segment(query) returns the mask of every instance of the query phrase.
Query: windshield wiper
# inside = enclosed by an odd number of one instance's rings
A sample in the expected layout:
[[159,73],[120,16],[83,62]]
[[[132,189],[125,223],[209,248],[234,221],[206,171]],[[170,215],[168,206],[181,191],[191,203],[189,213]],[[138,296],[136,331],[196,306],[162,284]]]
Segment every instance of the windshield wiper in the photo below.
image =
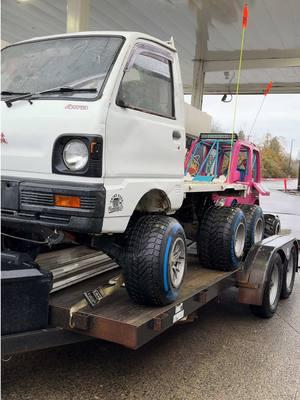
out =
[[1,95],[24,95],[31,94],[28,92],[21,92],[5,91],[1,91]]
[[24,100],[45,94],[63,93],[82,92],[92,93],[97,92],[98,88],[80,88],[64,87],[60,87],[62,88],[57,88],[46,90],[41,92],[33,93],[29,93],[9,99],[5,100],[7,107],[11,107],[13,102],[20,100]]
[[60,88],[50,89],[39,93],[39,94],[58,93],[64,93],[81,92],[85,92],[90,93],[97,92],[97,88],[78,88],[66,87],[62,87]]

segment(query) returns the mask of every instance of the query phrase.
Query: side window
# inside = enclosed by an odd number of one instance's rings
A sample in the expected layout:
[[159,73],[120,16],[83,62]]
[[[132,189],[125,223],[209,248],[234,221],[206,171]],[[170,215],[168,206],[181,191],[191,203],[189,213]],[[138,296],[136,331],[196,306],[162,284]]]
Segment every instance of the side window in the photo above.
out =
[[244,181],[245,181],[246,176],[248,175],[249,167],[249,150],[247,147],[243,146],[241,146],[241,147],[238,158],[237,168],[240,173],[241,179],[239,180]]
[[145,52],[136,55],[133,64],[125,73],[122,81],[120,87],[117,100],[117,104],[130,108],[167,117],[174,117],[173,92],[173,87],[172,68],[171,61],[162,56]]
[[253,180],[256,182],[258,182],[258,155],[257,151],[254,150],[253,153],[252,171]]
[[219,167],[219,175],[223,175],[226,176],[228,175],[228,171],[230,156],[230,151],[225,151],[220,154]]

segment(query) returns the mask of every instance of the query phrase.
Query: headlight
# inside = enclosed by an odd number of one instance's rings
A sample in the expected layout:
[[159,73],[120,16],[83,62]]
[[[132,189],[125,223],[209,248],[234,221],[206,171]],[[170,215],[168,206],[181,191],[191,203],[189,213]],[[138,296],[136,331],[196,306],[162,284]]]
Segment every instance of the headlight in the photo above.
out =
[[75,139],[68,142],[65,146],[63,150],[63,159],[66,166],[72,171],[77,171],[82,169],[87,165],[89,157],[88,149],[86,145],[80,140]]

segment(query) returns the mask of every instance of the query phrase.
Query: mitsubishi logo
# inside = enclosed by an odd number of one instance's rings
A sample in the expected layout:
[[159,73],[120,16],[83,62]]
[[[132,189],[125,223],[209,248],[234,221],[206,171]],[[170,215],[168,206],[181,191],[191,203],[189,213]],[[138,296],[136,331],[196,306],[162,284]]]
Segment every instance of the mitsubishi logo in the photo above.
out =
[[8,144],[8,143],[5,136],[3,132],[1,132],[1,144]]

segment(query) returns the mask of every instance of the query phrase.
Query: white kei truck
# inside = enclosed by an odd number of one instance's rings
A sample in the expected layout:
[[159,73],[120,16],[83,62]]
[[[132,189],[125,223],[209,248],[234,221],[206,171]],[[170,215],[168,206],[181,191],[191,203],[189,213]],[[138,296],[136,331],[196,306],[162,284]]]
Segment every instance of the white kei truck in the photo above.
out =
[[[136,349],[181,319],[187,318],[227,287],[237,286],[240,303],[250,304],[253,313],[262,317],[271,317],[276,310],[279,299],[290,297],[298,265],[298,245],[295,238],[278,235],[279,221],[275,216],[264,216],[259,205],[259,193],[264,193],[259,181],[259,151],[229,134],[209,134],[209,116],[185,106],[178,56],[173,41],[165,42],[142,33],[109,31],[66,34],[33,39],[10,45],[2,50],[2,130],[1,134],[2,172],[1,192],[2,232],[2,352],[9,354],[83,340],[92,337],[113,341]],[[187,153],[194,138],[198,153],[192,153],[186,169]],[[196,164],[199,173],[191,173]],[[225,207],[228,198],[235,201]],[[246,204],[250,196],[253,204]],[[189,132],[187,126],[196,127]]]

